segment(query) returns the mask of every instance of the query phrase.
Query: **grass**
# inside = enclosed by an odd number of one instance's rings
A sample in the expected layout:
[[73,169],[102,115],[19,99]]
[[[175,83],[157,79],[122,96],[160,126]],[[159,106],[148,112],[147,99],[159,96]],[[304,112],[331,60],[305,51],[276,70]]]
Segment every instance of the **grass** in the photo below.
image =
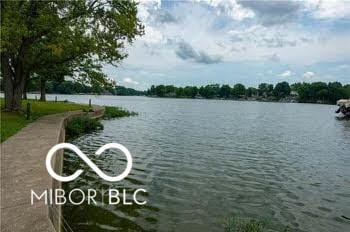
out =
[[119,107],[105,106],[105,112],[103,117],[104,119],[108,119],[124,117],[134,116],[138,114],[135,112],[129,111],[125,109]]
[[252,219],[244,219],[235,217],[231,217],[226,221],[224,226],[225,228],[225,232],[263,232],[265,228],[265,223],[261,221],[257,221]]
[[[80,136],[87,133],[94,131],[103,129],[103,126],[101,122],[95,119],[91,119],[90,117],[86,116],[82,116],[73,119],[68,122],[66,126],[66,134],[68,139],[72,139]],[[103,119],[110,119],[123,117],[127,117],[137,115],[137,113],[118,107],[108,106],[103,106],[105,107],[105,111],[103,117]],[[92,110],[88,108],[84,111],[89,112]]]
[[[43,116],[51,114],[60,113],[77,110],[85,110],[89,107],[86,105],[78,104],[66,102],[55,102],[51,101],[43,102],[32,100],[24,100],[22,103],[23,112],[7,112],[1,111],[1,125],[0,123],[1,131],[1,142],[5,140],[17,132],[29,123]],[[26,119],[26,115],[25,110],[28,102],[31,106],[31,113],[29,121]],[[1,107],[4,103],[4,99],[0,99]]]
[[[272,221],[261,220],[257,220],[248,218],[244,218],[233,216],[227,219],[224,224],[224,231],[227,232],[263,232],[272,231],[291,232],[290,227],[286,227],[282,225],[274,225],[270,222]],[[277,229],[278,227],[278,230],[274,230]]]
[[[67,111],[82,110],[85,112],[90,112],[91,108],[86,105],[79,104],[62,101],[57,102],[51,101],[42,102],[34,100],[22,100],[22,112],[7,112],[1,111],[1,142],[13,135],[29,123],[34,121],[39,118],[46,115],[67,112]],[[69,137],[75,137],[92,130],[103,128],[102,124],[98,125],[99,122],[88,121],[88,119],[80,119],[77,121],[74,120],[68,129],[69,131],[67,133]],[[137,115],[137,113],[130,111],[124,109],[119,107],[105,106],[105,112],[103,118],[108,119],[123,117],[127,117]],[[31,112],[29,121],[26,118],[26,111],[27,103],[30,103],[31,107]],[[82,123],[91,124],[93,128],[86,126],[84,127]],[[5,103],[3,98],[0,99],[1,107]]]
[[68,122],[65,129],[66,129],[66,134],[68,139],[70,139],[75,138],[87,133],[98,130],[102,130],[103,126],[101,122],[96,119],[93,119],[88,116],[82,116],[74,118]]

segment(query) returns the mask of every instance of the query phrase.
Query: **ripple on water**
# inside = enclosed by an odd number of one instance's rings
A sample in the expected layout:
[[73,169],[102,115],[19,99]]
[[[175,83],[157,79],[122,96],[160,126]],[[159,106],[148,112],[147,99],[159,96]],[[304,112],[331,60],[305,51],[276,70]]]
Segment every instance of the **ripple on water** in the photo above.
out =
[[[266,220],[279,232],[287,225],[294,231],[346,231],[349,227],[349,221],[341,216],[349,212],[350,198],[349,187],[350,145],[350,128],[328,116],[333,111],[332,106],[219,101],[140,98],[100,97],[98,101],[112,105],[116,104],[135,111],[140,112],[139,116],[118,120],[103,121],[105,130],[83,136],[73,141],[86,153],[92,154],[101,146],[108,142],[117,142],[126,146],[132,153],[134,162],[131,174],[125,180],[114,184],[103,182],[73,154],[65,152],[65,173],[70,174],[79,168],[84,168],[84,174],[74,182],[69,183],[66,188],[70,189],[75,187],[107,189],[111,187],[124,188],[131,191],[137,188],[144,188],[149,192],[143,196],[149,202],[144,206],[124,206],[110,207],[102,204],[107,199],[99,199],[100,205],[96,206],[83,205],[80,207],[66,206],[63,213],[75,231],[106,231],[110,230],[131,231],[223,231],[223,221],[230,215]],[[103,171],[114,173],[126,166],[123,155],[106,154],[100,157],[90,156]]]

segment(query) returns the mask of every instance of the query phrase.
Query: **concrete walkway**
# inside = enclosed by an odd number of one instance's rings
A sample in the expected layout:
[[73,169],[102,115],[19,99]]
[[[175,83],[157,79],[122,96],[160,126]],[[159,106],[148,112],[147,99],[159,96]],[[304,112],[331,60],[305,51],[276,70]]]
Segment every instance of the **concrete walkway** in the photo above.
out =
[[[53,187],[53,183],[52,179],[47,172],[45,165],[45,160],[48,150],[54,145],[58,143],[64,142],[65,135],[64,130],[64,124],[67,119],[75,116],[85,114],[81,111],[73,111],[65,113],[45,116],[28,125],[16,134],[5,141],[1,144],[1,231],[4,232],[36,231],[34,232],[49,231],[54,231],[58,226],[54,226],[50,220],[48,214],[48,206],[44,204],[44,201],[39,201],[31,205],[31,188],[38,194]],[[101,117],[104,112],[104,108],[100,107],[94,107],[96,111],[89,114],[93,117]]]

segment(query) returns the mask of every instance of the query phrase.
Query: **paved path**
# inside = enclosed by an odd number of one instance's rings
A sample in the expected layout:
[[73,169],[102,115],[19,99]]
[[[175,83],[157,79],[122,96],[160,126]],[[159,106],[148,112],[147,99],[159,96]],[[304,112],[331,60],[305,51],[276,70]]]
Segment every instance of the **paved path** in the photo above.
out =
[[[16,134],[5,141],[1,144],[1,232],[17,232],[24,231],[29,232],[54,231],[54,228],[48,216],[48,206],[44,204],[44,201],[39,201],[31,205],[30,200],[31,188],[37,193],[41,193],[47,189],[52,188],[52,179],[47,172],[45,165],[46,154],[51,147],[56,144],[64,141],[64,121],[68,118],[83,114],[83,111],[74,111],[65,113],[45,116],[28,125]],[[89,114],[93,117],[103,116],[104,108],[100,107],[95,107],[95,112]]]

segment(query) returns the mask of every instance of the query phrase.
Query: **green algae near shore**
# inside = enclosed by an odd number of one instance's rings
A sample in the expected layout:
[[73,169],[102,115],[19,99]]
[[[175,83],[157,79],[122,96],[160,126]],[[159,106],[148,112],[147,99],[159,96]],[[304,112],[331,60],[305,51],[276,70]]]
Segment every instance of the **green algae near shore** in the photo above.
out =
[[103,106],[105,107],[105,112],[103,117],[104,119],[108,119],[124,117],[134,116],[139,115],[135,112],[131,111],[129,111],[120,107],[107,106]]
[[[66,134],[68,139],[72,139],[80,136],[84,134],[90,133],[94,131],[101,130],[103,129],[103,124],[98,119],[90,118],[89,116],[85,115],[84,116],[80,116],[72,119],[67,123],[66,128]],[[105,110],[104,112],[103,119],[105,119],[109,120],[109,119],[125,117],[133,116],[137,115],[137,113],[118,107],[108,106],[104,106]]]

